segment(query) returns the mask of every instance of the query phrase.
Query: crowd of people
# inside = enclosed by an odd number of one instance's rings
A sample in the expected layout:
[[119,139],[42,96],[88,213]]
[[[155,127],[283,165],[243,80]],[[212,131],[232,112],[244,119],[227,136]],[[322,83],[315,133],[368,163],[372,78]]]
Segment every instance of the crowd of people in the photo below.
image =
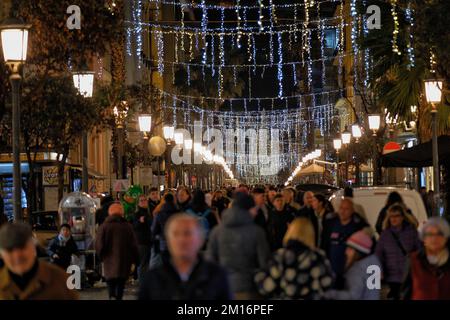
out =
[[[167,191],[160,198],[160,193],[155,187],[139,198],[136,212],[132,223],[124,219],[124,206],[110,198],[104,199],[102,207],[97,213],[98,227],[95,244],[95,250],[103,265],[103,276],[107,284],[110,299],[122,299],[126,282],[135,273],[139,286],[138,300],[185,299],[242,300],[253,299],[294,299],[377,300],[385,296],[389,299],[450,299],[450,268],[449,249],[450,227],[443,218],[431,217],[420,229],[413,212],[407,208],[400,195],[394,191],[389,195],[375,225],[371,226],[355,204],[351,189],[346,189],[338,207],[334,208],[325,195],[311,192],[301,192],[291,187],[255,186],[242,185],[214,191],[191,190],[185,187]],[[31,230],[26,225],[16,223],[3,226],[0,230],[0,254],[5,264],[0,273],[0,299],[13,298],[75,298],[76,294],[67,292],[61,295],[64,288],[45,278],[54,273],[54,280],[63,277],[72,255],[79,254],[67,224],[60,226],[60,233],[49,244],[48,253],[54,265],[38,260],[33,245]],[[40,281],[52,288],[53,293],[29,292],[33,281]],[[383,286],[369,285],[375,267],[379,268]],[[39,286],[41,291],[47,287]]]

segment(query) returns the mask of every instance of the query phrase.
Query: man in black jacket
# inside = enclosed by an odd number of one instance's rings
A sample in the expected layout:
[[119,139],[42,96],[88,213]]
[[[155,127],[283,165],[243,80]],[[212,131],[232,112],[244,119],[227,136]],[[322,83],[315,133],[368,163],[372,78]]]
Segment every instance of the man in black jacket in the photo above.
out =
[[140,280],[147,270],[149,265],[152,239],[151,227],[152,225],[152,216],[149,212],[148,201],[145,195],[140,195],[138,203],[138,207],[134,217],[133,224],[134,229],[138,243],[139,252],[140,260],[140,264],[137,271]]
[[231,294],[226,273],[223,268],[213,263],[205,261],[199,254],[204,242],[204,235],[199,220],[190,215],[184,214],[176,214],[169,219],[166,225],[166,236],[170,257],[164,257],[162,266],[152,269],[147,273],[142,282],[139,292],[139,300],[227,300],[231,299]]
[[150,190],[148,204],[149,213],[152,215],[155,208],[159,205],[160,201],[160,195],[158,189],[155,187],[151,187]]

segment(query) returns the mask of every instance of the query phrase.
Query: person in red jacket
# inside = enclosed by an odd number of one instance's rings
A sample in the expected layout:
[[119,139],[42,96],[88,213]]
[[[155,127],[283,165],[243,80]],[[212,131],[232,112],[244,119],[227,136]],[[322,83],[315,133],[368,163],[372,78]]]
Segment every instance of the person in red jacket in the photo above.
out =
[[422,229],[421,234],[421,238],[423,242],[423,248],[411,254],[408,263],[408,273],[404,284],[403,295],[403,299],[420,300],[450,300],[450,267],[449,248],[450,228],[448,223],[443,218],[434,217],[429,219]]

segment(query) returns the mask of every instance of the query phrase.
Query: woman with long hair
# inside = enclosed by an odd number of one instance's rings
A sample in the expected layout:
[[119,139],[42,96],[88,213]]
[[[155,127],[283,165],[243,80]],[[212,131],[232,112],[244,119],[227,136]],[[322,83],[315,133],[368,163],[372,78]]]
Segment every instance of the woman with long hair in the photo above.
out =
[[262,270],[255,275],[255,280],[260,294],[267,298],[284,299],[322,299],[324,296],[324,292],[331,288],[333,279],[331,267],[324,253],[316,248],[316,239],[314,229],[310,220],[306,218],[296,218],[290,224],[283,241],[283,247],[274,253],[267,270]]

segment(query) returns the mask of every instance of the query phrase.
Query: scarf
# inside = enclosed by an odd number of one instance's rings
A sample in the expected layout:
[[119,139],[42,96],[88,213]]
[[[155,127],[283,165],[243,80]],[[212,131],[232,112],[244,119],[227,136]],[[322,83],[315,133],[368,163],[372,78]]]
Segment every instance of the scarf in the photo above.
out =
[[427,259],[430,264],[437,267],[440,267],[447,263],[449,256],[449,252],[447,248],[443,250],[438,254],[436,255],[427,255]]

